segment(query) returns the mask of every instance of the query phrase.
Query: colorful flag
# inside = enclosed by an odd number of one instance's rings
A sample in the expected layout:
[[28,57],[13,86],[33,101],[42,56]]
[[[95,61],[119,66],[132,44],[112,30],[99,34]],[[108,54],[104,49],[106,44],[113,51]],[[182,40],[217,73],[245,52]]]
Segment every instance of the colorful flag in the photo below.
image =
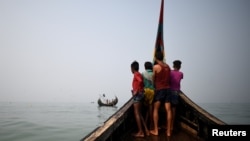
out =
[[155,54],[158,52],[162,52],[164,56],[164,57],[163,61],[166,62],[164,48],[163,32],[163,21],[164,5],[164,0],[161,1],[161,6],[159,19],[158,28],[156,39],[154,52],[153,59],[153,64],[155,61]]

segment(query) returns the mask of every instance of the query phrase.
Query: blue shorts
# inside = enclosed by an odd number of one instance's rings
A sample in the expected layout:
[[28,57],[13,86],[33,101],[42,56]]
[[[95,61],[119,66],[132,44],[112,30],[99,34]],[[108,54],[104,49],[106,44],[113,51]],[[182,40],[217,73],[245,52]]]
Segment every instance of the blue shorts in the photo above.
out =
[[142,101],[144,97],[144,93],[140,92],[142,93],[137,93],[137,94],[133,96],[133,103],[139,102],[143,102]]
[[165,103],[170,102],[171,102],[171,91],[168,87],[168,89],[164,89],[158,90],[155,91],[154,102],[158,101],[163,102],[167,102]]
[[171,103],[172,105],[176,105],[179,104],[179,92],[181,91],[172,90],[171,93]]

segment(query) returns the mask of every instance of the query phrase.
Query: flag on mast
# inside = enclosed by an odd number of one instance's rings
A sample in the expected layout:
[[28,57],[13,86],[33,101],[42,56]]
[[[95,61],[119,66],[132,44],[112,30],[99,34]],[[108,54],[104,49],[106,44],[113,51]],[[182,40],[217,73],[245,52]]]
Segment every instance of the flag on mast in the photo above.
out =
[[155,61],[155,54],[158,52],[162,52],[164,57],[163,61],[166,62],[164,48],[163,33],[163,21],[164,5],[164,0],[161,1],[161,6],[159,20],[157,34],[156,39],[154,52],[153,57],[153,64]]

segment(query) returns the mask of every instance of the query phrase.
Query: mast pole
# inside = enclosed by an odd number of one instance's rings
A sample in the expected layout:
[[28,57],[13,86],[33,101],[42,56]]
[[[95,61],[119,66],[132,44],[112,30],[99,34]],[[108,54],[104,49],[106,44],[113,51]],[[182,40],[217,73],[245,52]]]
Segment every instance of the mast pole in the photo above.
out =
[[155,54],[158,52],[162,52],[164,56],[164,57],[163,61],[166,62],[164,48],[163,32],[163,24],[164,8],[164,0],[161,0],[161,6],[159,20],[157,34],[156,38],[155,47],[153,59],[153,64],[155,61]]

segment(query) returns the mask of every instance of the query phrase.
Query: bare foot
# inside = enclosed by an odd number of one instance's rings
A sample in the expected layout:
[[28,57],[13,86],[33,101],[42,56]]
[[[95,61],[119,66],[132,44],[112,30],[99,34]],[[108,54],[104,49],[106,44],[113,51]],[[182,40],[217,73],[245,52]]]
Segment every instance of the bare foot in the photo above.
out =
[[142,133],[136,133],[131,135],[135,136],[133,137],[144,137],[144,134]]
[[166,131],[167,138],[168,137],[172,136],[171,135],[171,131],[169,134],[168,131]]
[[147,129],[146,134],[148,137],[150,134],[150,133]]
[[150,130],[150,134],[157,136],[158,136],[158,131],[152,130]]

